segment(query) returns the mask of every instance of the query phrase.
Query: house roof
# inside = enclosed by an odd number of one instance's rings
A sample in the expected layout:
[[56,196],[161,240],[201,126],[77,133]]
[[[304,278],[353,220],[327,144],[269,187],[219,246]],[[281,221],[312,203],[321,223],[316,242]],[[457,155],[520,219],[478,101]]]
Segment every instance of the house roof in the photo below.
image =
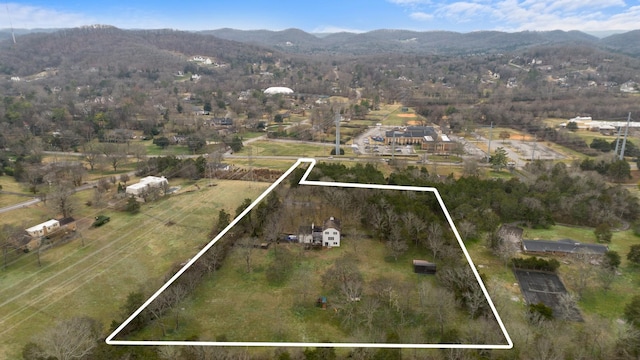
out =
[[59,221],[54,219],[52,219],[26,229],[27,232],[38,231],[45,227],[51,227],[49,226],[59,225]]
[[436,264],[434,263],[429,262],[425,260],[414,259],[413,261],[413,265],[416,266],[428,266],[426,267],[436,266]]
[[524,252],[558,252],[572,254],[581,253],[596,254],[601,255],[607,252],[609,248],[605,245],[597,244],[584,244],[571,239],[564,239],[555,241],[551,240],[522,240]]
[[340,221],[334,218],[335,217],[331,217],[325,221],[323,227],[324,229],[333,228],[337,230],[339,230],[341,229],[341,225]]
[[421,126],[411,126],[401,130],[397,130],[387,131],[385,134],[387,138],[391,138],[395,136],[397,138],[403,138],[401,137],[410,138],[424,138],[426,135],[434,139],[438,139],[438,135],[433,127]]

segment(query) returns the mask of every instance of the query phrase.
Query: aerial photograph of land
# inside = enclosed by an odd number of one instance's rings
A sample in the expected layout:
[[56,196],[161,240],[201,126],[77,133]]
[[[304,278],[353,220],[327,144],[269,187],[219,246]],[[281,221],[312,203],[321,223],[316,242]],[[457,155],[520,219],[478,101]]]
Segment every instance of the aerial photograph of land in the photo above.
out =
[[0,3],[0,359],[51,360],[164,359],[640,359],[640,13],[630,1],[442,1],[400,0],[300,2],[225,2],[80,4],[64,0]]

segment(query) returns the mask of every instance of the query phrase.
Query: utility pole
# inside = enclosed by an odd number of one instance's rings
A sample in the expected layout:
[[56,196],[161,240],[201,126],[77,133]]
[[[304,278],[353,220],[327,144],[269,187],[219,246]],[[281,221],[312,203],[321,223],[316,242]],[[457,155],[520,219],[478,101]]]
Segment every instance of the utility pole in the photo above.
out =
[[619,158],[619,160],[623,160],[624,159],[624,155],[627,137],[628,137],[628,133],[630,124],[631,116],[631,112],[629,112],[628,117],[627,124],[621,150]]
[[488,149],[487,153],[488,157],[489,160],[491,156],[491,148],[492,134],[493,122],[491,122],[490,127],[489,134]]
[[341,117],[339,113],[340,112],[336,112],[335,120],[336,130],[335,155],[337,156],[340,155],[340,123]]
[[534,161],[535,149],[536,151],[537,143],[537,135],[535,135],[534,138],[534,143],[532,147],[532,156],[531,161]]
[[248,148],[248,163],[250,175],[250,181],[254,182],[253,169],[253,148],[254,147],[250,146]]
[[615,153],[614,151],[615,156],[618,156],[618,152],[620,147],[620,138],[622,130],[622,126],[620,126],[618,130],[618,134],[617,135],[615,147]]

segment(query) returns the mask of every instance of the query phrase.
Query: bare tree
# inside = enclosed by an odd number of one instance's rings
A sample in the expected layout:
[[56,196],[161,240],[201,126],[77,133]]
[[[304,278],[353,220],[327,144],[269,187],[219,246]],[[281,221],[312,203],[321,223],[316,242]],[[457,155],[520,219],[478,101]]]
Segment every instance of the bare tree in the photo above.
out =
[[386,246],[394,260],[397,261],[399,256],[403,254],[408,250],[408,246],[406,242],[403,238],[401,233],[400,226],[394,225],[391,231],[390,238],[387,242]]
[[257,239],[253,237],[246,237],[239,242],[242,249],[243,260],[244,259],[246,267],[246,272],[251,273],[253,269],[252,264],[252,260],[253,252],[254,248],[257,243]]
[[75,317],[70,319],[58,322],[55,326],[49,328],[36,338],[35,342],[43,350],[41,356],[45,357],[51,356],[61,360],[79,359],[88,357],[96,346],[102,327],[98,321],[88,317]]
[[439,223],[433,222],[428,225],[427,234],[427,238],[428,246],[433,254],[434,258],[438,258],[443,249],[445,245],[442,228]]
[[96,166],[102,156],[102,153],[99,148],[96,144],[91,142],[88,142],[83,145],[83,151],[84,159],[89,165],[92,172]]
[[75,192],[73,185],[67,182],[61,182],[52,187],[51,190],[47,196],[49,205],[57,214],[61,214],[63,218],[70,217],[75,209],[75,202],[72,197]]
[[122,164],[126,159],[127,157],[123,147],[119,144],[115,143],[102,143],[101,146],[101,150],[104,155],[109,163],[112,167],[114,171],[117,171],[118,166]]
[[346,255],[337,260],[331,268],[330,268],[323,274],[322,279],[323,286],[330,288],[341,293],[346,301],[352,301],[361,297],[364,282],[362,275],[358,269],[355,261],[350,257]]
[[414,238],[416,247],[418,246],[422,233],[427,226],[426,223],[412,212],[407,212],[401,217],[410,235]]

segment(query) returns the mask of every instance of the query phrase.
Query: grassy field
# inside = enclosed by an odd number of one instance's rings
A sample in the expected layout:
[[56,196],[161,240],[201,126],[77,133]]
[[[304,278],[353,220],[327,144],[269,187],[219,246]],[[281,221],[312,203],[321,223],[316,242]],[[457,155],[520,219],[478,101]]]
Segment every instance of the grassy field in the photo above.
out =
[[235,154],[238,155],[249,155],[250,148],[253,156],[288,156],[305,157],[328,156],[332,147],[328,146],[311,144],[293,141],[282,142],[266,141],[259,140],[252,143]]
[[[233,181],[216,181],[217,186],[207,187],[207,181],[202,180],[200,190],[186,182],[179,193],[157,202],[143,205],[141,213],[134,215],[107,210],[98,211],[88,207],[80,207],[75,215],[78,220],[78,237],[67,244],[47,250],[40,255],[42,266],[38,266],[36,254],[30,253],[23,256],[0,274],[0,321],[1,326],[0,358],[12,359],[19,358],[21,347],[35,335],[58,320],[83,315],[94,317],[102,322],[106,329],[114,319],[119,317],[118,310],[129,292],[143,289],[147,292],[154,291],[160,286],[167,271],[174,264],[184,261],[194,254],[200,246],[208,241],[207,234],[219,209],[223,208],[233,214],[237,205],[245,198],[254,198],[264,190],[268,184]],[[2,223],[18,218],[41,218],[45,208],[40,205],[30,209],[21,209],[2,217]],[[111,221],[102,227],[94,229],[88,228],[94,216],[99,213],[111,216]]]
[[[166,339],[183,340],[197,335],[200,340],[212,341],[223,336],[229,341],[308,342],[368,342],[372,339],[347,333],[341,327],[332,303],[336,299],[328,296],[329,306],[327,311],[315,306],[315,301],[319,296],[328,295],[321,282],[321,276],[337,259],[346,254],[357,259],[366,285],[383,276],[397,284],[404,284],[414,290],[404,295],[416,306],[418,302],[416,290],[423,281],[435,285],[435,278],[413,274],[411,259],[429,257],[423,250],[417,252],[414,248],[395,261],[388,259],[384,244],[373,239],[360,239],[356,249],[346,239],[340,248],[303,251],[300,244],[280,244],[279,249],[286,248],[295,258],[295,267],[288,282],[282,286],[269,285],[264,272],[272,260],[275,249],[255,250],[252,256],[253,272],[247,273],[242,249],[235,248],[221,269],[207,278],[188,299],[180,304],[179,315],[182,319],[176,331],[174,312],[164,318],[165,326],[172,329],[167,335]],[[148,328],[135,338],[150,340],[163,338],[160,326],[155,325]],[[417,342],[430,342],[423,338]],[[372,296],[365,290],[364,296]],[[471,323],[467,316],[464,321]]]

